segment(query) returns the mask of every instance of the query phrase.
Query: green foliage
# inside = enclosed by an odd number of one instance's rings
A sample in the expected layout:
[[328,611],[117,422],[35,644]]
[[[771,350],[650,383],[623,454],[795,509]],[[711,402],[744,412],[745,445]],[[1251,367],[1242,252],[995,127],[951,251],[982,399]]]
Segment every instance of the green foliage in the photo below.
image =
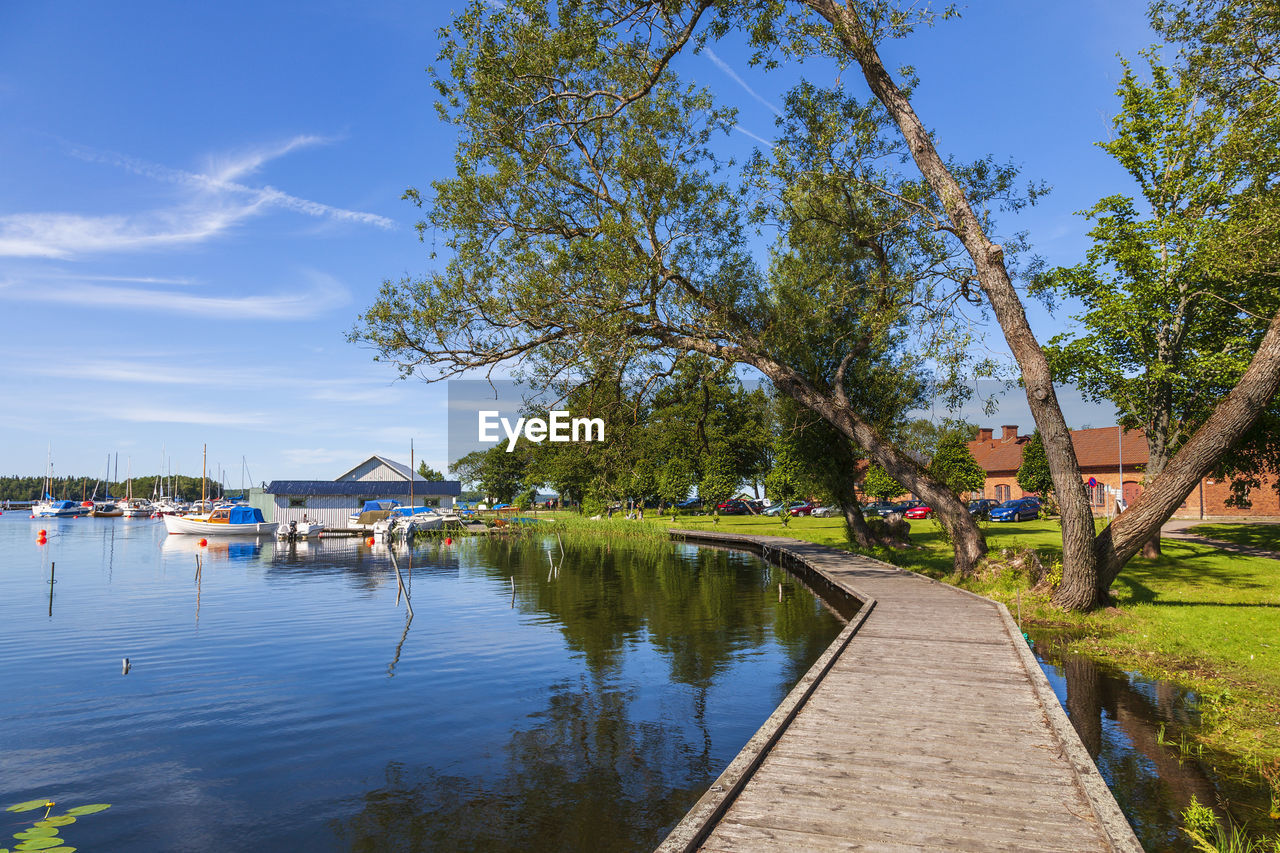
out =
[[977,439],[978,426],[961,419],[943,418],[938,421],[921,418],[916,418],[903,421],[894,425],[895,436],[899,445],[922,459],[932,459],[945,440],[953,439],[963,444]]
[[[1085,263],[1052,271],[1038,285],[1081,301],[1085,309],[1074,317],[1086,331],[1055,336],[1047,349],[1056,380],[1074,381],[1087,395],[1112,401],[1120,411],[1122,426],[1144,430],[1149,445],[1148,477],[1159,475],[1175,451],[1207,418],[1247,369],[1270,319],[1280,308],[1280,292],[1269,272],[1280,257],[1271,225],[1280,217],[1280,201],[1271,185],[1280,159],[1273,137],[1262,141],[1239,123],[1240,110],[1225,101],[1206,97],[1202,79],[1183,66],[1167,67],[1154,52],[1147,52],[1150,80],[1144,80],[1127,64],[1118,92],[1122,105],[1114,138],[1101,144],[1137,183],[1137,197],[1120,194],[1105,197],[1085,214],[1096,222]],[[1274,430],[1257,430],[1226,465],[1249,471],[1249,454],[1268,444],[1277,459]]]
[[1247,833],[1228,821],[1224,827],[1212,809],[1199,803],[1193,794],[1190,804],[1182,813],[1184,833],[1191,839],[1198,853],[1280,853],[1280,837],[1268,838],[1250,838]]
[[943,438],[939,444],[929,468],[934,477],[942,482],[959,497],[969,492],[982,492],[986,478],[986,473],[973,456],[961,435],[951,434]]
[[878,465],[872,464],[868,469],[864,477],[862,488],[863,492],[879,500],[887,500],[905,493],[906,489]]
[[[202,481],[200,477],[151,475],[135,477],[128,480],[103,483],[100,478],[70,476],[53,478],[50,494],[57,499],[83,500],[93,498],[96,490],[97,499],[101,500],[108,495],[116,499],[122,499],[131,491],[134,498],[150,497],[163,487],[166,479],[175,494],[169,496],[191,501],[201,498]],[[45,478],[40,476],[0,476],[0,500],[27,501],[40,499],[45,485]],[[220,495],[222,488],[220,484],[207,480],[204,485],[209,495]]]
[[417,470],[417,474],[427,480],[435,482],[447,479],[444,474],[430,466],[424,461],[419,463]]
[[1049,496],[1053,490],[1052,478],[1041,434],[1037,428],[1028,443],[1023,446],[1021,461],[1017,474],[1017,482],[1023,491]]

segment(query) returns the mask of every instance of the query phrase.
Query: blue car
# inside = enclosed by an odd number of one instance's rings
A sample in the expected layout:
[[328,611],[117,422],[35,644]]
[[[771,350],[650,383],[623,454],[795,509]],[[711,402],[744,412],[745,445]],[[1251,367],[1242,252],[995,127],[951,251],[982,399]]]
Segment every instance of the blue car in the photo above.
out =
[[1007,501],[989,510],[990,521],[1019,521],[1035,519],[1039,518],[1039,501],[1028,498],[1021,498]]

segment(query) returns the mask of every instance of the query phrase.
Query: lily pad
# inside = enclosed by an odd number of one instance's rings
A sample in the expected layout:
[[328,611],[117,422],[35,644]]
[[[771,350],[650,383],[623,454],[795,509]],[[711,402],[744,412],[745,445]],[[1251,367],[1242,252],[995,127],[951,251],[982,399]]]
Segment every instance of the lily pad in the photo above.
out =
[[68,825],[76,822],[76,817],[65,816],[53,816],[34,823],[33,826],[38,827],[59,827]]
[[48,838],[35,838],[24,841],[15,847],[15,851],[31,851],[46,850],[60,846],[63,846],[64,840],[55,836]]
[[57,836],[59,830],[55,827],[32,827],[32,828],[16,833],[13,837],[20,840],[25,840],[37,838],[45,838]]
[[24,802],[9,807],[5,810],[12,812],[22,812],[48,806],[53,804],[46,799],[39,799]]
[[81,816],[100,812],[110,808],[112,804],[107,804],[99,803],[80,806],[66,810],[66,816]]
[[[49,848],[40,853],[76,853],[78,848],[67,846],[59,846],[61,847]],[[0,853],[4,853],[1,850]]]

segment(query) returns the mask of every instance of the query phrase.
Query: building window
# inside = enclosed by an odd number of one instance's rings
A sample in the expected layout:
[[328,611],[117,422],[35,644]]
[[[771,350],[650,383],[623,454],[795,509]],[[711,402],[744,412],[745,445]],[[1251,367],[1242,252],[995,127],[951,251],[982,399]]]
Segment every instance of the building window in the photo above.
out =
[[289,497],[289,508],[307,508],[307,497]]
[[1004,484],[995,486],[995,499],[998,501],[1003,502],[1010,499],[1011,489],[1010,485],[1002,485]]
[[1106,497],[1107,487],[1102,483],[1097,483],[1091,490],[1092,505],[1096,507],[1104,507],[1106,504]]

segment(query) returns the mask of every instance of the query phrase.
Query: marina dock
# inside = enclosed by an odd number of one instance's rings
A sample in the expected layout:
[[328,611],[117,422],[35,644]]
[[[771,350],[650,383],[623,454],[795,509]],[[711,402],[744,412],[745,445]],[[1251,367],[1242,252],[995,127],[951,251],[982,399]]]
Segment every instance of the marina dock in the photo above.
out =
[[790,538],[673,530],[673,539],[752,551],[777,564],[814,573],[860,600],[861,608],[830,647],[659,848],[659,853],[694,851],[1062,851],[1120,851],[1141,853],[1141,846],[1076,733],[1007,609],[995,602],[869,558]]

